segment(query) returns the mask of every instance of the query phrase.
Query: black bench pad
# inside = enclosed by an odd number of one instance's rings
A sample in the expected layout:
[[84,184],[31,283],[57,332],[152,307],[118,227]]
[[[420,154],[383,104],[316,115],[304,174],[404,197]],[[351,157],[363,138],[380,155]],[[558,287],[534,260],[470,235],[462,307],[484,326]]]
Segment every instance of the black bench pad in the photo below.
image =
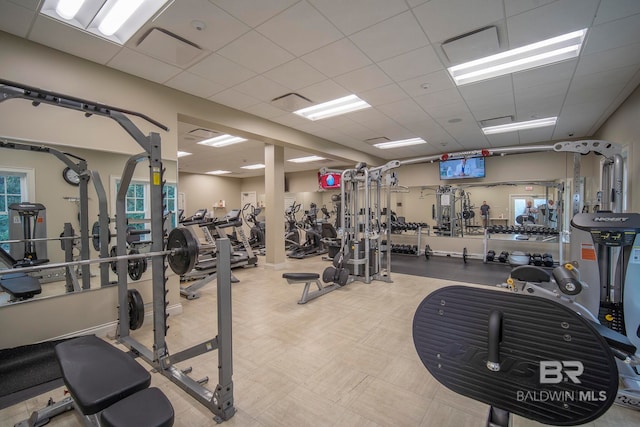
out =
[[286,279],[300,281],[307,281],[319,279],[319,277],[320,277],[318,273],[285,273],[281,276]]
[[171,403],[161,391],[155,387],[151,387],[136,393],[116,403],[105,410],[101,414],[101,424],[107,427],[169,427],[173,425],[174,419],[174,412]]
[[146,388],[150,385],[151,377],[150,373],[130,356],[110,344],[95,336],[83,336],[58,344],[55,348],[56,353],[64,381],[79,410],[85,415],[90,415],[99,412],[130,395]]
[[41,285],[37,279],[24,273],[12,273],[4,275],[0,278],[0,286],[17,299],[26,299],[31,298],[35,295],[41,293]]

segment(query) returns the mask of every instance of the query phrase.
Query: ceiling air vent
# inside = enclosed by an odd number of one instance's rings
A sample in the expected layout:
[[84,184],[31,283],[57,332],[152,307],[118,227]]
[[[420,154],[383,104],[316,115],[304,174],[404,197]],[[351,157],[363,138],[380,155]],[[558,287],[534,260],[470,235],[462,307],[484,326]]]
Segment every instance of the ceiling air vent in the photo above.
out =
[[389,138],[382,136],[384,137],[378,137],[370,138],[363,141],[366,143],[372,145],[379,143],[389,142],[390,140]]
[[494,54],[499,52],[500,48],[497,30],[497,27],[491,26],[447,40],[442,43],[442,48],[451,64],[459,64]]
[[208,129],[202,128],[195,128],[187,133],[187,135],[203,139],[206,139],[214,137],[221,134],[220,132],[214,131]]
[[299,94],[295,93],[288,93],[281,96],[275,98],[271,100],[271,104],[276,107],[285,111],[292,112],[314,105],[311,100]]
[[514,121],[514,117],[511,115],[507,116],[505,116],[494,118],[486,119],[479,122],[482,128],[486,127],[502,125],[506,124],[511,123]]
[[137,45],[138,50],[164,62],[181,67],[187,66],[203,53],[203,50],[197,45],[171,33],[165,30],[157,28],[152,28]]

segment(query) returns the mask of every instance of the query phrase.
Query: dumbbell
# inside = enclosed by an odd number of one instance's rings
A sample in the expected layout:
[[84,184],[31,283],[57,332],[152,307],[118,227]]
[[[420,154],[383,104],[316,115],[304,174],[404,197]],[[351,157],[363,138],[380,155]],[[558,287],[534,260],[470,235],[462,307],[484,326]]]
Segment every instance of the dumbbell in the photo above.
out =
[[487,252],[486,259],[488,261],[494,261],[495,257],[495,252],[494,250],[490,250]]
[[545,253],[542,257],[542,263],[547,267],[551,267],[554,265],[554,261],[552,255],[549,253]]
[[509,255],[510,254],[506,251],[502,251],[499,256],[497,260],[503,263],[506,263],[508,259]]
[[531,257],[531,263],[536,266],[542,266],[543,263],[543,259],[541,254],[539,253],[533,253]]

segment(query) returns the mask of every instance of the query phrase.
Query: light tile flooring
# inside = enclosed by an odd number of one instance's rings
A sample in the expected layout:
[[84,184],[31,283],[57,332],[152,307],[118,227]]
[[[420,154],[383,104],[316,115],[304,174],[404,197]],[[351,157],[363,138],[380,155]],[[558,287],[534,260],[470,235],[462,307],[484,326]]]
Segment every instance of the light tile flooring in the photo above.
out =
[[[446,389],[433,379],[419,360],[412,343],[412,320],[416,307],[429,292],[452,282],[392,273],[393,284],[375,280],[370,284],[355,282],[303,305],[297,304],[303,285],[288,285],[281,276],[283,272],[322,272],[328,263],[317,258],[303,260],[289,260],[285,269],[279,271],[262,266],[233,272],[241,281],[233,286],[233,361],[236,415],[222,425],[231,426],[271,426],[275,427],[328,426],[456,426],[483,426],[486,421],[487,406],[460,396]],[[183,302],[184,313],[170,318],[168,335],[169,351],[175,352],[214,336],[216,332],[215,283],[201,289],[201,299]],[[161,388],[172,402],[176,415],[176,426],[215,426],[211,413],[160,374],[154,374],[152,384]],[[0,411],[0,426],[9,426],[28,417],[31,412],[45,405],[49,397],[60,400],[64,389],[57,390]],[[640,412],[614,406],[603,416],[589,426],[636,427],[640,425]],[[193,366],[193,378],[210,377],[212,388],[217,382],[217,352],[212,352],[187,361],[180,367]],[[74,411],[52,419],[50,426],[77,426],[83,423]],[[149,325],[145,324],[142,329],[131,334],[148,345],[152,335]],[[514,425],[519,427],[541,425],[515,416]]]

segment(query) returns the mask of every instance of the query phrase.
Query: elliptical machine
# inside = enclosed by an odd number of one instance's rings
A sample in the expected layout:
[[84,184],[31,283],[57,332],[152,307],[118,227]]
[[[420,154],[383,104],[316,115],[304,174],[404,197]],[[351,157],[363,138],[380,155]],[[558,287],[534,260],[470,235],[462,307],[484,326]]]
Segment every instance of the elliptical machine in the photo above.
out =
[[291,250],[296,247],[300,245],[300,236],[299,229],[297,223],[296,214],[301,210],[301,204],[297,204],[293,201],[292,205],[288,207],[285,211],[285,217],[287,224],[287,228],[285,234],[285,250]]
[[[249,203],[247,203],[242,210],[242,215],[244,222],[250,225],[249,243],[252,248],[261,250],[265,248],[266,243],[265,238],[265,223],[259,221],[257,217],[261,214],[262,208],[256,207]],[[250,213],[245,213],[245,212],[250,209]]]
[[295,246],[287,255],[288,257],[300,259],[323,254],[327,252],[327,250],[322,240],[322,230],[317,220],[317,214],[318,210],[316,204],[312,202],[310,205],[310,209],[306,212],[304,222],[304,230],[306,237],[304,244]]

